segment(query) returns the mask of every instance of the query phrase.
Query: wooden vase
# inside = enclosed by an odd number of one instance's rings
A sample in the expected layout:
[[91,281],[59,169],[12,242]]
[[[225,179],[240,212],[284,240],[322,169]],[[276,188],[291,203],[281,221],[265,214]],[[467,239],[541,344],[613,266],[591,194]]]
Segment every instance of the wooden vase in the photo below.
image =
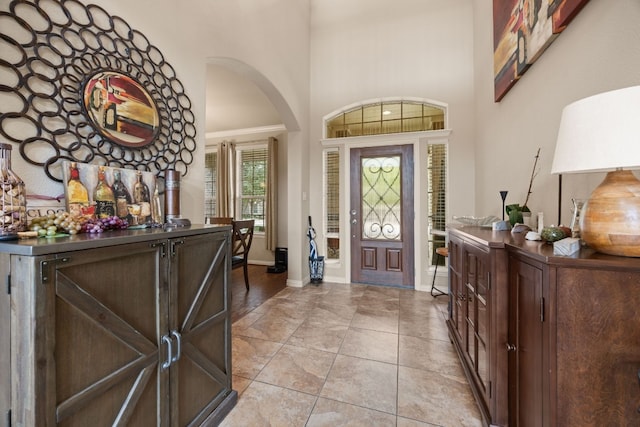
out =
[[640,257],[640,182],[630,170],[618,170],[608,173],[604,180],[593,192],[585,205],[580,222],[581,236],[585,243],[592,248],[600,252],[613,255],[632,257]]

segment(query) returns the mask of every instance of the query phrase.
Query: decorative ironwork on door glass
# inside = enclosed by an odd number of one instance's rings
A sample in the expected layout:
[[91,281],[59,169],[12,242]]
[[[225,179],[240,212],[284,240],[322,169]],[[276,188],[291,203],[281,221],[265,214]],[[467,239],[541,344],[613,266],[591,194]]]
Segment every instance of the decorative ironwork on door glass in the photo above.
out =
[[362,204],[361,208],[362,218],[362,239],[377,240],[400,240],[401,234],[401,171],[400,167],[401,161],[401,156],[377,157],[362,158],[361,165]]

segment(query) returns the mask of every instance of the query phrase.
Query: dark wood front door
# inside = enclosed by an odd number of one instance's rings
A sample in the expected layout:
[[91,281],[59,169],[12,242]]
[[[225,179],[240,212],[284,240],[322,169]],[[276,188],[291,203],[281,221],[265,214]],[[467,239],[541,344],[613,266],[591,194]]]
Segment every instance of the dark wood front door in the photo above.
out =
[[351,149],[351,185],[351,207],[350,211],[351,235],[351,282],[412,287],[414,283],[414,252],[413,229],[414,214],[413,201],[414,194],[413,181],[413,145],[405,145]]

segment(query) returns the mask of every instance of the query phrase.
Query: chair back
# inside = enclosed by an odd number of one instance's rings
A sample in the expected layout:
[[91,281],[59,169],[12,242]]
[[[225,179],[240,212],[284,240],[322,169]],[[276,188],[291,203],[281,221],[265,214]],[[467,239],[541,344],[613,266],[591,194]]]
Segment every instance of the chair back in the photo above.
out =
[[238,221],[233,221],[232,235],[233,247],[232,257],[240,256],[247,260],[253,237],[255,220],[240,220]]
[[233,221],[233,217],[208,217],[209,224],[217,224],[228,225],[232,225]]

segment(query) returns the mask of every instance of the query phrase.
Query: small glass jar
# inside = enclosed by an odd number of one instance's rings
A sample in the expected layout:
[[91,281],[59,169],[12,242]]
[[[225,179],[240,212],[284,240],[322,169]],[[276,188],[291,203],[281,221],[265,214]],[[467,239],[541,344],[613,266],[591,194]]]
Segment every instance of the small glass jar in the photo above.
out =
[[11,145],[0,143],[0,184],[2,192],[2,198],[0,202],[0,240],[17,238],[18,231],[25,231],[27,227],[26,202],[26,198],[25,183],[11,170]]

